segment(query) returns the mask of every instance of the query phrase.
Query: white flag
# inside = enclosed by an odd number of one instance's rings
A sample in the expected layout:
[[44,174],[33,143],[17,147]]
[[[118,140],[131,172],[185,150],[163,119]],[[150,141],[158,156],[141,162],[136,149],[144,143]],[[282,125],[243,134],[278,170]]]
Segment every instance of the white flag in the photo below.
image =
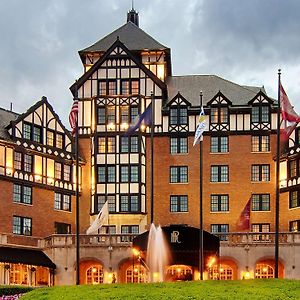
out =
[[193,146],[194,146],[199,143],[206,128],[206,123],[204,110],[202,105],[201,109],[195,134]]
[[96,218],[86,232],[87,234],[91,234],[96,232],[104,225],[108,223],[109,210],[108,209],[108,201],[106,201]]

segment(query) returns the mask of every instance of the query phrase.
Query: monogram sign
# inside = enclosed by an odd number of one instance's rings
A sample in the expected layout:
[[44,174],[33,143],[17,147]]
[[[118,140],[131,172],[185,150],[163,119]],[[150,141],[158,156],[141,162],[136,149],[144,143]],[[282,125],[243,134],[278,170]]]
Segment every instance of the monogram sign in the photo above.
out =
[[180,241],[179,240],[179,233],[180,235],[179,231],[174,231],[172,232],[171,233],[171,243],[176,243],[180,244],[182,242]]

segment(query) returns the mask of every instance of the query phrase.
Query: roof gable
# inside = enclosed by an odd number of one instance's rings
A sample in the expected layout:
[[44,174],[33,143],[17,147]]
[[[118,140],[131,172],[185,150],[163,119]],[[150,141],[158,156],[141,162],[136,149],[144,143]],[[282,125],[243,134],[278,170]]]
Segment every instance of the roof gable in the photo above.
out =
[[70,89],[74,97],[76,93],[76,89],[79,89],[86,81],[92,77],[93,73],[97,71],[102,64],[109,58],[111,57],[126,56],[130,59],[147,75],[163,90],[167,89],[166,88],[166,84],[162,81],[156,76],[132,54],[128,48],[117,38],[116,40],[106,52],[96,63],[73,84]]
[[40,128],[42,137],[41,144],[45,144],[47,137],[47,130],[51,130],[56,133],[59,133],[65,136],[65,142],[64,149],[68,152],[72,152],[72,137],[69,131],[65,127],[62,123],[58,116],[55,112],[45,96],[43,96],[40,101],[39,101],[31,107],[24,113],[18,116],[18,118],[11,122],[7,128],[10,135],[13,139],[18,139],[25,140],[24,129],[24,124],[28,124]]

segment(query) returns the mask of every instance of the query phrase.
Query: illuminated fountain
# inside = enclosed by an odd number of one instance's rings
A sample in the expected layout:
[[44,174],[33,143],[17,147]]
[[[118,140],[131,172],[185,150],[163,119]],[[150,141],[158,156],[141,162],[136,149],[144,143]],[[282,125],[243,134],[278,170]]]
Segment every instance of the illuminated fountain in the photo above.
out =
[[164,274],[165,268],[168,264],[169,260],[169,251],[168,246],[165,240],[163,232],[161,226],[156,227],[152,222],[150,229],[148,237],[147,251],[147,255],[146,262],[149,269],[149,282],[160,282],[164,281]]

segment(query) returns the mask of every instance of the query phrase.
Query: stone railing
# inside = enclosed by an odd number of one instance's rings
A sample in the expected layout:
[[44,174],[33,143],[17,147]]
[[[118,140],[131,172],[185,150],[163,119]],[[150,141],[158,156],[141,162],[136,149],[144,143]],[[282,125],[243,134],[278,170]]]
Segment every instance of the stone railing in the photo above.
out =
[[[221,242],[221,246],[248,245],[255,245],[255,244],[259,245],[266,244],[266,245],[275,243],[275,232],[266,232],[258,233],[249,232],[245,233],[217,233],[214,235],[218,236]],[[300,244],[300,232],[279,232],[279,244]]]
[[[132,240],[136,235],[132,234],[106,234],[92,235],[80,234],[80,246],[86,247],[101,246],[105,247],[114,246],[119,246],[130,247]],[[40,240],[40,247],[42,248],[63,247],[68,246],[75,245],[76,241],[76,235],[72,234],[65,235],[63,234],[56,234],[48,237],[44,239]]]

